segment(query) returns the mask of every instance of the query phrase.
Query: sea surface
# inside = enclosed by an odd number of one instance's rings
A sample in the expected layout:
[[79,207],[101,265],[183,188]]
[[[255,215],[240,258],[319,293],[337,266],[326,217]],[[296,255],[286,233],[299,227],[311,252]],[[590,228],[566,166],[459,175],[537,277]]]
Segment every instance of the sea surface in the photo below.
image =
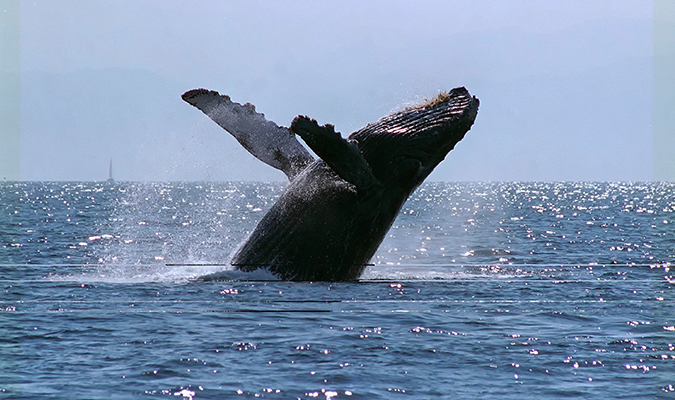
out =
[[282,282],[265,272],[242,274],[228,268],[228,258],[284,190],[283,183],[2,182],[0,190],[0,399],[129,399],[133,398],[202,399],[433,399],[555,399],[562,398],[629,399],[675,398],[675,183],[425,183],[411,196],[361,280],[347,283]]

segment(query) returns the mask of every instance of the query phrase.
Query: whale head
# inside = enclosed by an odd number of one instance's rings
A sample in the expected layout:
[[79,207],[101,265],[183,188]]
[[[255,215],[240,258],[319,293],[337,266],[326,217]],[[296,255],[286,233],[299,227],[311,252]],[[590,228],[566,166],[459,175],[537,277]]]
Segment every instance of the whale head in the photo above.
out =
[[349,139],[357,144],[360,151],[370,166],[374,176],[388,187],[393,187],[410,194],[433,170],[455,146],[472,126],[477,115],[479,101],[475,96],[471,96],[464,86],[439,95],[435,98],[422,104],[385,117],[351,134]]

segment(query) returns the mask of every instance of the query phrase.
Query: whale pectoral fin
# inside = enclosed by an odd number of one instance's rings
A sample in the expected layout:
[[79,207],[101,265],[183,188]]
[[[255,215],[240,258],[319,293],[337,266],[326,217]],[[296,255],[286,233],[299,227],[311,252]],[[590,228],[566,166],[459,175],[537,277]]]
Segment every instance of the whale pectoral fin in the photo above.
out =
[[263,114],[255,111],[255,107],[251,104],[247,103],[243,105],[232,101],[229,96],[221,95],[217,92],[204,89],[195,89],[182,94],[182,99],[202,111],[211,119],[234,136],[239,143],[254,156],[267,164],[284,172],[287,176],[291,180],[310,163],[315,160],[312,156],[297,140],[294,134],[284,127],[279,126],[273,122],[266,119]]
[[316,121],[305,116],[297,116],[292,123],[290,129],[301,137],[305,142],[322,160],[326,162],[335,173],[346,181],[355,185],[359,191],[370,190],[381,185],[375,177],[369,165],[354,142],[343,138],[339,132],[335,132],[334,126],[329,124],[321,126]]

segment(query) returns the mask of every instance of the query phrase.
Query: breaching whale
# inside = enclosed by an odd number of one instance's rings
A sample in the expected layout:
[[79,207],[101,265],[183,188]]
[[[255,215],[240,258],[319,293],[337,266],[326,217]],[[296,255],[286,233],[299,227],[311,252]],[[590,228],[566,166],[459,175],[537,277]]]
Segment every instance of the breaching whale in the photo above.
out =
[[[231,263],[242,271],[250,271],[264,267],[281,279],[301,281],[341,281],[358,279],[382,241],[407,198],[458,143],[472,126],[477,115],[479,100],[462,87],[438,95],[435,99],[387,116],[353,133],[346,139],[329,124],[323,126],[306,116],[297,116],[288,129],[268,120],[249,103],[242,105],[217,92],[204,89],[191,90],[182,95],[183,100],[199,109],[236,138],[249,152],[262,161],[284,172],[291,183],[232,257]],[[295,138],[297,133],[319,158],[315,159]]]

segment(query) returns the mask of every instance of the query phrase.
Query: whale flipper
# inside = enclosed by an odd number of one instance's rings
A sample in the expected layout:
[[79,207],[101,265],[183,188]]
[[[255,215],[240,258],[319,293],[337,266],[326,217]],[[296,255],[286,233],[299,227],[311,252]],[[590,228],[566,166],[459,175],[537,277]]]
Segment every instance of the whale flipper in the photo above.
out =
[[315,159],[310,154],[297,140],[294,134],[284,127],[279,126],[273,122],[266,119],[263,114],[255,111],[255,107],[250,102],[243,105],[232,101],[229,96],[221,95],[217,92],[204,89],[195,89],[182,94],[182,99],[202,111],[211,119],[235,137],[239,143],[258,159],[269,165],[282,171],[291,180],[301,171]]
[[356,186],[357,190],[363,194],[381,185],[373,174],[370,167],[354,142],[343,138],[339,132],[335,132],[334,126],[329,124],[320,127],[316,120],[304,116],[298,116],[292,122],[290,130],[299,135],[312,150],[339,176],[346,181]]

